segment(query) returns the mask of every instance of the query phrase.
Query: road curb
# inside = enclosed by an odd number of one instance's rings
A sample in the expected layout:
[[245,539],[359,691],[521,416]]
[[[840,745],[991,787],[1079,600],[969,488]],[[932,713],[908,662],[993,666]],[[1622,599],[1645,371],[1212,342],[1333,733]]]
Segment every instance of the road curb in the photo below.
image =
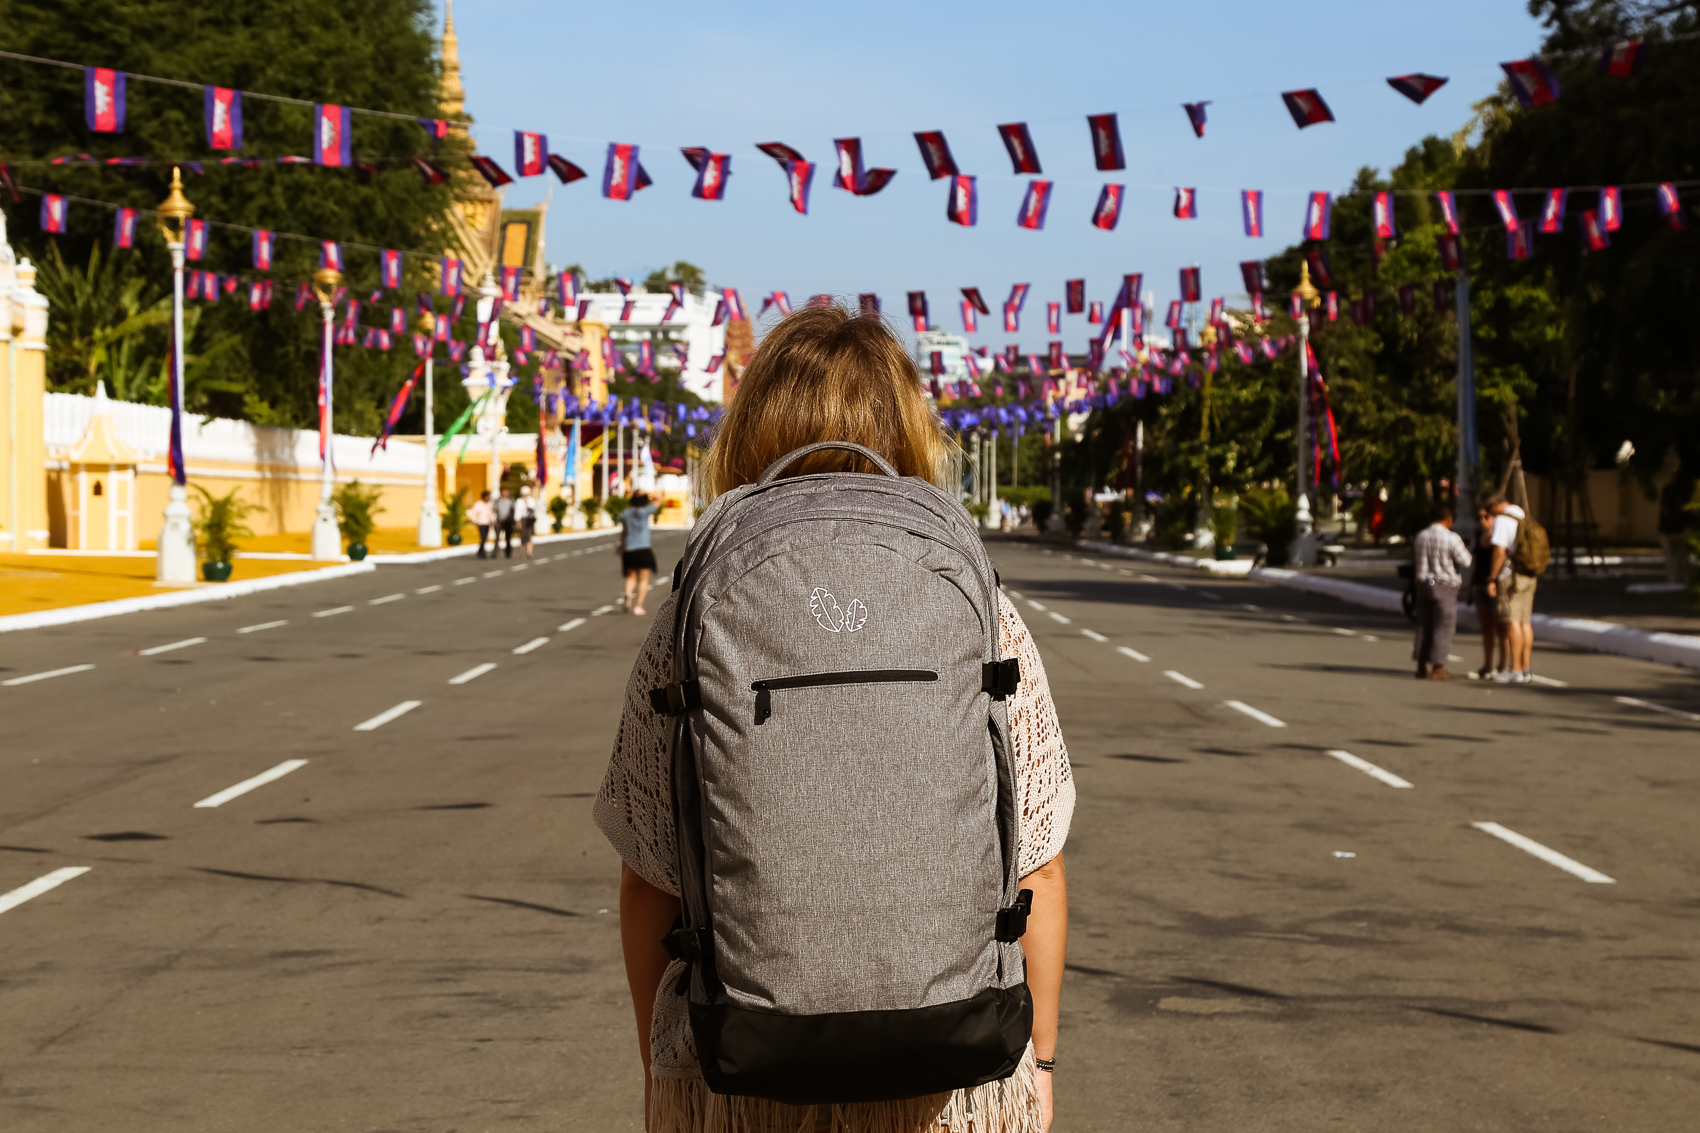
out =
[[[1538,640],[1561,643],[1583,649],[1700,670],[1700,636],[1651,632],[1616,623],[1535,613],[1532,618]],[[1234,572],[1252,580],[1337,598],[1352,604],[1380,610],[1403,613],[1400,592],[1339,579],[1329,579],[1278,568],[1253,569],[1248,568]],[[1217,568],[1228,564],[1083,540],[1075,546],[1107,555],[1186,566],[1219,574],[1230,573]],[[1458,617],[1461,625],[1474,624],[1474,610],[1461,606]]]
[[[430,562],[476,554],[478,548],[477,544],[463,543],[462,545],[425,551],[383,554],[370,554],[365,561],[381,566],[388,565],[406,565]],[[617,535],[618,527],[576,532],[567,532],[534,536],[533,542],[539,545]],[[661,528],[652,526],[652,532],[665,532],[685,529],[675,528]]]
[[230,599],[262,591],[322,581],[375,571],[376,567],[369,562],[359,562],[313,570],[294,572],[219,584],[209,584],[160,594],[92,603],[0,617],[0,633],[62,625],[131,613]]

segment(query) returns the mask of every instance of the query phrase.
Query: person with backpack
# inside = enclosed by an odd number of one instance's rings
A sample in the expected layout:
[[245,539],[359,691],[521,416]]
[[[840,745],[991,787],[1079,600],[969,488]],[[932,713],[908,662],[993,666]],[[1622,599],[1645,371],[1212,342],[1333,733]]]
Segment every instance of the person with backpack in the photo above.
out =
[[631,674],[615,748],[593,808],[594,820],[621,856],[621,935],[644,1069],[648,1133],[743,1133],[748,1130],[854,1133],[1009,1133],[1049,1129],[1068,916],[1062,853],[1075,801],[1069,762],[1037,648],[1013,605],[1005,601],[972,517],[954,496],[960,466],[902,344],[881,322],[824,306],[798,310],[769,332],[755,353],[701,467],[710,497]]
[[1551,561],[1545,529],[1522,509],[1495,493],[1486,500],[1494,518],[1489,593],[1495,600],[1497,623],[1508,668],[1494,672],[1493,679],[1502,683],[1532,684],[1532,607],[1538,576]]
[[512,558],[512,547],[516,524],[515,517],[515,501],[509,494],[508,488],[500,488],[499,495],[494,504],[494,512],[497,535],[492,539],[491,550],[491,557],[495,557],[496,545],[499,538],[502,545],[504,558]]
[[529,485],[523,485],[520,489],[519,497],[515,503],[515,516],[523,557],[528,560],[533,557],[533,540],[535,532],[537,516],[537,506]]

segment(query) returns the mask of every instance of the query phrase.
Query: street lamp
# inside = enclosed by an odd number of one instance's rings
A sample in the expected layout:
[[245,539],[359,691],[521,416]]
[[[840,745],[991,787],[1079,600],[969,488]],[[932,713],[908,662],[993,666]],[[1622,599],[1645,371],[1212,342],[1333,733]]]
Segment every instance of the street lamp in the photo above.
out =
[[[489,489],[493,498],[498,495],[501,487],[500,444],[506,402],[510,384],[508,374],[510,367],[493,321],[496,312],[495,303],[501,292],[492,275],[487,274],[477,293],[476,313],[479,333],[469,353],[469,363],[463,383],[471,400],[485,399],[485,407],[476,428],[488,429],[491,447]],[[493,344],[493,350],[487,352],[486,343]]]
[[1307,262],[1301,261],[1301,282],[1294,292],[1299,301],[1298,325],[1300,341],[1296,445],[1297,449],[1297,496],[1296,537],[1289,550],[1289,560],[1292,565],[1307,566],[1315,563],[1318,540],[1315,534],[1309,495],[1310,491],[1308,472],[1308,373],[1310,312],[1320,304],[1320,294],[1310,281]]
[[338,560],[343,556],[334,505],[332,501],[334,430],[333,401],[333,336],[334,300],[343,275],[333,268],[325,267],[313,275],[313,289],[319,301],[323,325],[323,363],[320,377],[321,493],[311,537],[311,555],[314,560]]
[[425,336],[426,350],[424,365],[424,439],[425,461],[424,487],[416,541],[422,547],[438,547],[442,545],[443,534],[438,504],[436,481],[436,455],[434,443],[433,391],[435,319],[433,315],[421,313],[417,325],[419,332]]
[[183,350],[184,235],[187,222],[196,208],[183,194],[180,170],[174,167],[169,196],[156,208],[157,222],[171,255],[173,271],[173,341],[171,383],[171,436],[168,442],[171,458],[173,479],[164,513],[164,523],[157,541],[156,579],[163,582],[192,583],[195,579],[195,543],[186,494],[186,476],[181,443],[182,431],[184,369]]

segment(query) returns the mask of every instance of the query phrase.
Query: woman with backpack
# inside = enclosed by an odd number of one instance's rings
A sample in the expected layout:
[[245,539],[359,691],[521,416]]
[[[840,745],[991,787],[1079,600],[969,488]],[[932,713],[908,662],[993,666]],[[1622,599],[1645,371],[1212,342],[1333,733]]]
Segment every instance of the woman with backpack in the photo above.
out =
[[1062,855],[1075,800],[1068,758],[1037,648],[1013,605],[1004,603],[972,518],[954,497],[959,465],[903,346],[882,323],[830,307],[799,310],[778,325],[757,349],[702,467],[714,503],[698,522],[674,583],[633,669],[614,753],[594,806],[595,821],[622,857],[620,926],[644,1072],[648,1132],[1039,1133],[1049,1128],[1068,908]]

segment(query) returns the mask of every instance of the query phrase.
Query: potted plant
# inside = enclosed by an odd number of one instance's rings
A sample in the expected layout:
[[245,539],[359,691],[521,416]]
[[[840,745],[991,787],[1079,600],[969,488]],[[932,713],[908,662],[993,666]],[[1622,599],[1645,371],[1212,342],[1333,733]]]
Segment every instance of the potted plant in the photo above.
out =
[[587,529],[594,529],[597,524],[597,517],[602,508],[602,502],[593,496],[581,501],[579,506],[585,517]]
[[332,497],[337,513],[339,530],[346,541],[349,558],[357,562],[363,560],[368,552],[366,542],[375,527],[374,516],[384,510],[377,502],[381,496],[381,489],[374,486],[364,486],[356,479],[334,492]]
[[567,500],[562,496],[557,495],[548,502],[548,511],[552,518],[552,533],[558,534],[562,532],[564,527],[564,519],[569,507]]
[[608,515],[612,523],[617,525],[623,512],[630,504],[629,497],[610,495],[603,502],[603,509]]
[[1219,506],[1214,509],[1211,516],[1211,528],[1214,539],[1214,559],[1226,562],[1235,558],[1234,544],[1237,537],[1238,521],[1238,510],[1237,506]]
[[203,560],[202,573],[207,582],[225,582],[231,577],[236,538],[253,538],[253,532],[243,522],[247,516],[265,509],[240,499],[236,487],[223,496],[214,496],[198,484],[192,486],[199,495],[194,525]]
[[457,546],[464,542],[462,533],[467,521],[466,489],[463,488],[451,497],[444,497],[442,504],[444,513],[443,518],[446,545]]

